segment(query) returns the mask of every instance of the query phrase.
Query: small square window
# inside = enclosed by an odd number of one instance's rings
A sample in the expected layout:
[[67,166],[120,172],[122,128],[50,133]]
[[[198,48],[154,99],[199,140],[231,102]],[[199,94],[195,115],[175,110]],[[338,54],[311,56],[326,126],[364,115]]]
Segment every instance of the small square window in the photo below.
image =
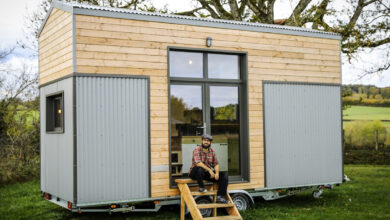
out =
[[64,132],[64,117],[63,92],[52,95],[46,97],[46,130],[47,132],[62,133]]

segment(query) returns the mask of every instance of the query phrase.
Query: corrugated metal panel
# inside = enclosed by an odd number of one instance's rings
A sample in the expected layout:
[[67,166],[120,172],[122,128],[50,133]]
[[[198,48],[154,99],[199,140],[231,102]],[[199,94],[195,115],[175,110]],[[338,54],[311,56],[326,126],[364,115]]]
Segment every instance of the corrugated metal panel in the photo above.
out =
[[[41,134],[41,190],[61,198],[67,201],[73,202],[73,102],[73,85],[72,78],[69,78],[40,88],[40,92]],[[64,133],[52,134],[46,132],[46,96],[63,90],[64,98]]]
[[341,131],[341,103],[340,86],[336,85],[319,85],[279,83],[264,83],[265,140],[266,166],[266,186],[271,188],[274,187],[285,187],[342,182],[342,154]]
[[145,198],[149,197],[149,134],[148,79],[116,77],[76,77],[77,127],[77,184],[78,204]]

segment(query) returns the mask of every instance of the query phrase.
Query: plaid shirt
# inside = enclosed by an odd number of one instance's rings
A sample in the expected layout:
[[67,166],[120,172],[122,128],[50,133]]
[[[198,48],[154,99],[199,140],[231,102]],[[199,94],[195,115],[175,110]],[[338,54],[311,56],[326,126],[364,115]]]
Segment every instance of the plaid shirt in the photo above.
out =
[[207,153],[203,152],[203,147],[200,145],[198,145],[193,151],[192,164],[191,169],[190,167],[189,173],[191,173],[192,168],[196,167],[196,164],[200,162],[201,162],[210,168],[214,168],[215,166],[219,164],[218,161],[217,156],[214,150],[210,147],[209,148]]

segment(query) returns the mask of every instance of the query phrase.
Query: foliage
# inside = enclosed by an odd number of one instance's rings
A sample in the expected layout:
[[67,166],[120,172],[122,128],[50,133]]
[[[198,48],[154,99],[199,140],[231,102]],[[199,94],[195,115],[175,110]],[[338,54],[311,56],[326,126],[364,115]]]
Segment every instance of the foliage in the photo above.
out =
[[[368,166],[346,165],[344,169],[345,173],[351,180],[332,190],[325,190],[320,199],[315,199],[311,196],[311,192],[302,193],[294,196],[266,202],[259,199],[255,199],[255,207],[241,213],[243,219],[352,219],[390,219],[390,213],[387,205],[390,204],[390,178],[390,166]],[[162,220],[179,219],[179,205],[165,206],[157,213],[134,213],[114,214],[110,215],[103,213],[84,213],[80,215],[72,213],[64,208],[46,201],[41,196],[38,180],[10,185],[1,187],[0,192],[2,199],[0,199],[0,215],[4,219],[117,219],[131,219],[150,220],[157,219]]]
[[229,104],[224,106],[212,108],[212,109],[214,120],[225,120],[230,121],[237,120],[237,105],[231,104]]
[[[0,79],[3,79],[0,84],[0,166],[0,184],[17,180],[28,179],[39,176],[39,134],[40,128],[39,123],[39,119],[32,115],[38,111],[39,107],[39,99],[36,95],[37,91],[37,77],[29,67],[25,66],[18,68],[13,68],[4,63],[0,63],[0,66],[5,68],[0,68]],[[0,54],[10,55],[10,51]],[[4,55],[3,59],[7,58]]]
[[343,106],[357,105],[372,106],[377,106],[390,107],[390,87],[383,88],[379,88],[371,85],[343,85],[342,89],[343,93]]
[[390,148],[385,149],[385,151],[362,150],[359,150],[346,148],[344,151],[344,156],[343,161],[344,159],[344,164],[362,164],[381,165],[390,165]]
[[371,148],[371,149],[375,148],[376,142],[378,140],[378,145],[383,147],[386,140],[387,134],[387,130],[379,120],[373,121],[356,121],[347,125],[344,132],[344,138],[345,144],[359,148]]
[[190,11],[177,13],[184,15],[205,17],[208,16],[218,19],[222,19],[263,23],[272,24],[283,24],[291,26],[306,27],[311,27],[312,29],[328,31],[340,34],[342,38],[341,50],[350,60],[355,57],[357,53],[366,49],[376,48],[385,51],[383,62],[372,68],[366,69],[365,74],[387,71],[390,67],[390,2],[386,0],[349,0],[340,5],[338,1],[322,0],[319,1],[309,0],[290,1],[291,7],[294,5],[294,9],[287,19],[279,20],[274,20],[275,7],[275,0],[204,0],[193,0],[198,3],[196,8]]

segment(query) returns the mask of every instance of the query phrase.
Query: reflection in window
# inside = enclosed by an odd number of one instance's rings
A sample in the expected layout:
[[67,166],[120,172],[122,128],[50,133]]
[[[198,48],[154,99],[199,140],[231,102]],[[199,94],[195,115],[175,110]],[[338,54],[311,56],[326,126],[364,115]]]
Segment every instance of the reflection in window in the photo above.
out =
[[202,86],[198,85],[171,85],[170,108],[171,112],[171,173],[173,177],[180,177],[187,173],[191,165],[192,151],[196,144],[200,142],[200,138],[203,130],[202,126],[203,122],[202,97]]
[[203,55],[202,53],[190,52],[185,52],[171,51],[169,54],[169,66],[170,64],[169,73],[170,77],[183,77],[202,78],[203,76]]
[[51,96],[50,96],[46,98],[46,130],[49,132],[63,132],[63,120],[64,116],[63,109],[63,93]]
[[208,54],[208,76],[209,78],[230,79],[239,79],[239,59],[238,55],[213,54]]
[[238,95],[239,91],[237,86],[210,86],[210,113],[211,133],[215,140],[212,144],[223,153],[223,148],[227,152],[224,160],[220,160],[222,170],[227,167],[230,176],[236,176],[240,175],[240,161],[239,138],[240,128]]

